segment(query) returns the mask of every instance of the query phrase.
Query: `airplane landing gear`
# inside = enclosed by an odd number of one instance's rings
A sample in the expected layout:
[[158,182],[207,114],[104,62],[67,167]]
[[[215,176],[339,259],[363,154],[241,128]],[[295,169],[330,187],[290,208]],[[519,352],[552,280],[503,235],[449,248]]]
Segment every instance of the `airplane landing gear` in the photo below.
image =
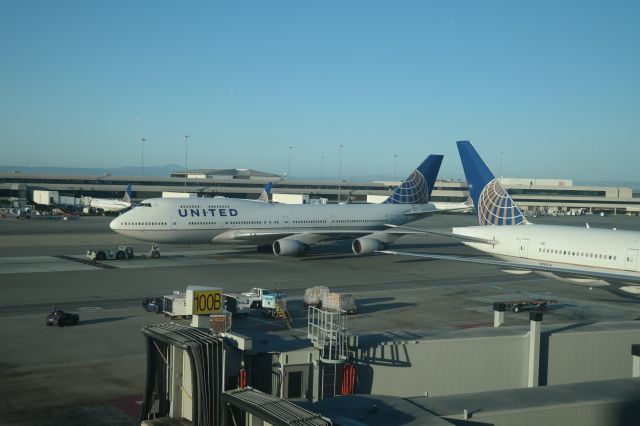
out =
[[155,259],[160,258],[160,252],[158,247],[155,243],[151,243],[151,245],[149,253],[147,254],[147,258],[151,258]]
[[256,249],[257,251],[257,253],[272,253],[272,249],[273,250],[271,245],[267,244],[268,245],[258,245]]

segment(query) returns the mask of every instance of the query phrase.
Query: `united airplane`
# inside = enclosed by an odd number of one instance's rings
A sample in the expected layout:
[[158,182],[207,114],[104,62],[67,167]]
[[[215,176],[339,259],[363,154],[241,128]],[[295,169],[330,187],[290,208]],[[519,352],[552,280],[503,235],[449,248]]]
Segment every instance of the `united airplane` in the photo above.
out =
[[[403,229],[430,234],[445,235],[462,240],[464,244],[499,258],[494,259],[389,251],[380,251],[384,253],[445,260],[469,262],[501,266],[515,273],[538,271],[575,282],[593,283],[602,280],[612,283],[627,283],[635,286],[640,285],[640,266],[638,260],[640,249],[640,232],[582,227],[532,224],[527,219],[486,165],[469,141],[458,141],[457,145],[472,199],[476,207],[479,226],[453,227],[450,233],[402,227]],[[625,290],[637,293],[638,287],[631,287]]]
[[89,206],[103,212],[108,213],[115,213],[120,212],[127,209],[131,207],[131,199],[132,191],[130,183],[127,187],[122,199],[106,199],[89,197],[85,197]]
[[353,252],[359,255],[383,249],[400,237],[412,231],[386,229],[385,224],[403,224],[440,211],[429,201],[443,156],[431,154],[409,177],[400,184],[383,204],[337,204],[333,205],[315,204],[292,205],[226,198],[208,198],[186,199],[156,198],[142,201],[132,209],[112,221],[109,227],[118,233],[141,240],[157,243],[200,244],[236,243],[241,244],[257,244],[259,251],[271,251],[278,256],[297,256],[306,254],[310,246],[319,242],[354,238],[352,245]]

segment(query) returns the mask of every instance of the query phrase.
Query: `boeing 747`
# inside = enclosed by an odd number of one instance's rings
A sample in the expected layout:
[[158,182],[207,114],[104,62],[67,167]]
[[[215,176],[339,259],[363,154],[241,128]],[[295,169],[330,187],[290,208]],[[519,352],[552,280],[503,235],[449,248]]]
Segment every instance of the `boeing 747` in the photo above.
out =
[[443,156],[431,155],[405,180],[397,187],[383,204],[372,204],[292,205],[227,198],[167,199],[159,198],[144,200],[134,208],[112,221],[109,227],[118,233],[141,240],[156,243],[191,244],[216,244],[220,243],[257,244],[259,251],[271,250],[276,256],[297,256],[306,254],[310,246],[319,242],[355,238],[352,243],[353,252],[359,255],[383,249],[400,237],[413,231],[385,229],[385,224],[403,224],[440,211],[429,201]]

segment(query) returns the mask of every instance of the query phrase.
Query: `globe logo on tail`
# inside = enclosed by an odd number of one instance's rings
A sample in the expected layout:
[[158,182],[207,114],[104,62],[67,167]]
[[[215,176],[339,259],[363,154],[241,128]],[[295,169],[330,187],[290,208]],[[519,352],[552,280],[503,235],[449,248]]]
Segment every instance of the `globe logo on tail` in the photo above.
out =
[[516,225],[526,223],[524,216],[520,210],[515,204],[507,192],[501,185],[497,179],[492,179],[484,188],[480,194],[477,207],[478,217],[480,225]]
[[414,170],[409,177],[398,186],[391,197],[385,201],[386,203],[395,204],[422,204],[428,202],[428,186],[425,177],[418,170]]

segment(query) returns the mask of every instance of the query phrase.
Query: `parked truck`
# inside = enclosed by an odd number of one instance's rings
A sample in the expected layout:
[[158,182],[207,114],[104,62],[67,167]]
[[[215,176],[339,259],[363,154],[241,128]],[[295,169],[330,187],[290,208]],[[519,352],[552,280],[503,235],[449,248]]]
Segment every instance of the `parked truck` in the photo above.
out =
[[252,288],[249,292],[245,292],[241,293],[242,296],[246,296],[249,302],[250,308],[254,309],[258,309],[262,308],[262,302],[264,296],[273,293],[267,289],[261,288]]

